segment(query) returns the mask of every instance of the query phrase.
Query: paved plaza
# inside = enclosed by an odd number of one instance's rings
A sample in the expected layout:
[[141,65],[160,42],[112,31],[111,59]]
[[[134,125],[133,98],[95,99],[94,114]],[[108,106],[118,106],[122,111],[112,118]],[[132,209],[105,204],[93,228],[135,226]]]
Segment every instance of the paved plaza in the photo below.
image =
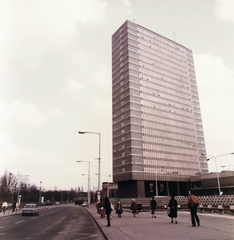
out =
[[198,213],[199,219],[200,217],[201,226],[192,227],[189,211],[178,211],[178,224],[172,223],[170,218],[167,215],[166,211],[156,211],[157,218],[152,218],[150,212],[141,212],[134,218],[130,211],[124,211],[120,219],[113,211],[113,217],[111,221],[111,227],[106,227],[107,223],[106,217],[102,221],[94,205],[91,204],[87,210],[93,217],[109,240],[128,240],[135,239],[133,240],[162,239],[175,240],[194,239],[198,240],[203,239],[218,239],[216,240],[234,239],[234,217],[228,214],[208,213]]

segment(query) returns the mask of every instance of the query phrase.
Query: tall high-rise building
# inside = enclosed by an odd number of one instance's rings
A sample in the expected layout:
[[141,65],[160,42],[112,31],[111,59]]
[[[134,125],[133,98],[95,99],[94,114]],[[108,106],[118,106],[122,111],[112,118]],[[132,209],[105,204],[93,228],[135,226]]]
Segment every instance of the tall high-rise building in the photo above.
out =
[[166,195],[170,194],[181,195],[186,195],[189,188],[189,177],[198,174],[208,173],[208,168],[206,157],[202,155],[206,153],[196,79],[192,51],[180,44],[130,21],[126,21],[112,36],[112,110],[113,132],[113,180],[118,183],[120,197],[148,197],[154,195]]

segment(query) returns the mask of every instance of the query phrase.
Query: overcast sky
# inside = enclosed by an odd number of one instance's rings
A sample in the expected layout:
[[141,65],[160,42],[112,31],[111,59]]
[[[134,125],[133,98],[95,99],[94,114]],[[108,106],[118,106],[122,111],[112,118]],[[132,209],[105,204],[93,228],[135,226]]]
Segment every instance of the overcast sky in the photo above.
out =
[[[99,140],[98,135],[91,134],[79,135],[78,131],[101,132],[101,181],[111,181],[107,174],[112,174],[112,157],[111,54],[111,36],[126,20],[130,20],[170,39],[175,40],[193,51],[207,153],[216,156],[222,154],[234,152],[234,1],[230,0],[128,0],[53,0],[0,0],[0,159],[0,177],[6,170],[15,174],[29,175],[29,182],[40,187],[40,180],[44,189],[68,189],[83,186],[87,191],[87,180],[88,168],[88,163],[77,163],[76,160],[91,161],[91,186],[98,187],[98,160],[98,150]],[[234,169],[234,154],[217,158],[219,170]],[[209,171],[215,171],[215,162],[213,158],[209,163]],[[233,165],[227,168],[221,168],[222,165]]]

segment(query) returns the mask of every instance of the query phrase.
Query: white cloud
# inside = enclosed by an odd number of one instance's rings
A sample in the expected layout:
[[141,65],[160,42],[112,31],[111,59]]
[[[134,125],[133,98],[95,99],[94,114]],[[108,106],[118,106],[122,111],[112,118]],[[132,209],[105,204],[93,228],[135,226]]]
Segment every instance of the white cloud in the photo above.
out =
[[234,23],[234,1],[232,0],[215,0],[214,8],[214,12],[217,16],[219,18],[226,21],[226,22],[231,21],[233,21]]
[[199,95],[202,115],[203,125],[204,130],[207,153],[214,155],[217,155],[230,152],[233,152],[234,133],[234,94],[233,96],[234,88],[234,72],[226,67],[222,59],[206,54],[202,54],[200,55],[195,55],[194,57],[196,72]]
[[130,15],[131,13],[131,5],[132,5],[130,1],[131,0],[122,0],[123,3],[127,10],[127,14]]
[[[107,9],[107,4],[105,1],[101,0],[91,0],[85,1],[81,0],[77,6],[76,5],[78,12],[78,17],[77,15],[79,22],[80,22],[84,24],[87,23],[92,23],[101,22],[104,20],[105,12]],[[75,2],[77,2],[76,0]]]
[[65,84],[60,91],[63,92],[67,92],[69,93],[73,92],[77,92],[78,90],[83,88],[83,84],[79,83],[76,79],[72,78],[68,80]]
[[212,100],[220,97],[225,95],[225,97],[231,96],[233,95],[234,79],[234,71],[233,71],[229,69],[225,66],[223,61],[221,58],[212,56],[208,54],[199,54],[201,55],[196,55],[194,56],[196,72],[197,78],[200,83],[201,91],[205,91],[204,94],[204,98]]
[[61,51],[66,50],[71,46],[73,38],[77,32],[76,23],[86,24],[90,23],[103,24],[103,20],[107,9],[107,5],[105,1],[101,0],[80,0],[60,1],[55,0],[49,1],[44,0],[38,1],[25,0],[23,5],[20,1],[0,1],[0,30],[1,34],[0,45],[1,54],[0,61],[0,66],[7,61],[12,61],[22,63],[23,58],[23,64],[31,68],[35,68],[43,54],[50,51]]
[[62,113],[59,109],[55,108],[57,109],[52,109],[50,112],[51,116],[61,117],[62,115]]
[[97,70],[94,74],[94,81],[100,85],[105,86],[106,86],[110,87],[111,85],[111,76],[109,68],[104,64],[102,63],[101,62],[98,66]]
[[109,113],[111,110],[111,101],[104,100],[103,98],[97,97],[93,99],[93,103],[92,108],[94,112],[105,112]]
[[9,105],[8,105],[2,101],[0,101],[0,108],[1,122],[2,122],[9,125],[13,124],[13,125],[17,124],[18,125],[30,125],[34,127],[40,126],[45,123],[46,119],[47,121],[47,116],[33,105],[29,103],[24,104],[21,100],[16,100]]

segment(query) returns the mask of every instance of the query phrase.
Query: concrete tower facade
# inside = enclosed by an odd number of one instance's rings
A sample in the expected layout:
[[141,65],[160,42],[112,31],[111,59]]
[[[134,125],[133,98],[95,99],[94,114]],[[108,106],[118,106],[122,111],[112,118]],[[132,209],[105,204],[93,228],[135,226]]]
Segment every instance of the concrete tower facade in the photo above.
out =
[[189,178],[194,175],[208,172],[206,157],[201,155],[206,153],[195,72],[192,51],[181,45],[154,32],[127,20],[112,36],[112,88],[113,154],[113,180],[118,183],[120,197],[145,197],[155,195],[167,195],[172,193],[176,195],[185,195],[189,187]]

